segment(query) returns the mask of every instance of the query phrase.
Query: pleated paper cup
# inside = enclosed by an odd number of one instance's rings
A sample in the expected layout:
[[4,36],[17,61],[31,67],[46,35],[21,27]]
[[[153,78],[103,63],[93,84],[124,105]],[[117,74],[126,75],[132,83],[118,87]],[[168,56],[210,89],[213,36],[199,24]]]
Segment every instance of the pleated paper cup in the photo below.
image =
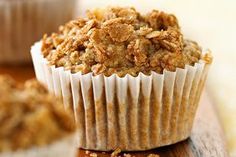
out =
[[92,73],[85,74],[77,73],[73,73],[66,71],[61,67],[49,66],[47,61],[41,54],[41,43],[39,42],[32,47],[31,52],[35,69],[36,75],[39,81],[43,82],[49,89],[57,95],[63,97],[65,108],[73,108],[78,128],[77,146],[87,149],[108,151],[117,148],[128,151],[134,151],[145,150],[175,143],[184,140],[190,136],[193,121],[208,71],[209,65],[202,60],[193,66],[187,66],[183,69],[177,68],[176,72],[165,71],[161,74],[153,72],[148,76],[142,73],[135,77],[128,75],[122,78],[114,74],[108,77],[101,75],[93,76]]
[[0,60],[0,64],[16,64],[27,63],[32,62],[28,51],[31,45],[36,41],[42,37],[44,33],[50,33],[59,27],[58,26],[72,19],[74,15],[75,5],[75,0],[0,0]]
[[77,155],[77,149],[74,145],[75,139],[74,135],[72,136],[71,136],[64,138],[63,139],[53,143],[52,144],[41,147],[36,147],[30,148],[26,150],[21,150],[9,152],[0,153],[0,157],[76,157]]

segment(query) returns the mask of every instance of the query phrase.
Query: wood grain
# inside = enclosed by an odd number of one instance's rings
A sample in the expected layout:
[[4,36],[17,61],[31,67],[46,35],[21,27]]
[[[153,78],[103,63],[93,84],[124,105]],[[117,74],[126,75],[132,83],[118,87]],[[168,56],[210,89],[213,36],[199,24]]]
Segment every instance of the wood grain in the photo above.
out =
[[[124,156],[124,153],[128,153],[133,156],[140,157],[148,156],[150,154],[157,154],[161,157],[226,157],[228,156],[226,148],[224,136],[221,125],[219,122],[215,109],[214,105],[210,99],[206,92],[204,92],[198,110],[195,120],[191,137],[185,141],[170,146],[162,147],[157,149],[141,152],[125,152],[118,155]],[[34,77],[34,74],[32,66],[28,66],[12,67],[6,66],[8,67],[0,67],[0,74],[8,74],[12,76],[17,80],[21,82],[27,79],[30,79]],[[91,153],[96,153],[98,157],[106,157],[111,156],[111,152],[106,153],[102,152],[91,151],[87,155],[85,150],[80,149],[78,152],[78,157],[89,157]]]

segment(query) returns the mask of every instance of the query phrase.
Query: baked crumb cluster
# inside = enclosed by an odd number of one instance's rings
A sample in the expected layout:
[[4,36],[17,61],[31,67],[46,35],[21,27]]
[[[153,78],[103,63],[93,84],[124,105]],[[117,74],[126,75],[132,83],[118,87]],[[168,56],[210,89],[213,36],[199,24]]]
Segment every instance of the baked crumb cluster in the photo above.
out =
[[164,69],[171,71],[175,71],[177,67],[182,68],[186,65],[193,65],[201,59],[201,48],[194,41],[184,40],[177,20],[174,15],[165,13],[161,11],[155,10],[145,15],[142,15],[133,8],[110,7],[105,9],[97,9],[87,12],[87,18],[79,18],[76,20],[71,21],[60,27],[58,32],[54,33],[49,36],[45,35],[42,41],[42,53],[51,65],[56,65],[56,67],[63,67],[67,70],[71,70],[73,73],[81,71],[84,74],[91,72],[95,75],[102,74],[109,76],[115,73],[122,77],[127,73],[137,77],[139,71],[149,75],[152,70],[158,73],[162,73]]
[[13,80],[9,77],[5,76],[0,76],[0,140],[0,151],[6,151],[22,149],[26,149],[33,146],[42,146],[50,143],[63,137],[67,136],[71,133],[75,131],[75,128],[72,114],[65,112],[62,104],[56,99],[51,95],[48,92],[41,84],[34,80],[28,81],[23,85],[19,85]]
[[[116,149],[111,153],[112,152],[98,152],[98,153],[94,151],[92,151],[86,150],[85,153],[87,156],[92,157],[98,157],[102,155],[99,154],[104,154],[103,156],[106,156],[106,154],[110,154],[111,157],[133,157],[137,156],[132,154],[134,153],[129,154],[131,153],[125,153],[123,152],[122,154],[121,149],[118,148]],[[157,154],[150,153],[152,154],[147,153],[146,157],[161,157]]]

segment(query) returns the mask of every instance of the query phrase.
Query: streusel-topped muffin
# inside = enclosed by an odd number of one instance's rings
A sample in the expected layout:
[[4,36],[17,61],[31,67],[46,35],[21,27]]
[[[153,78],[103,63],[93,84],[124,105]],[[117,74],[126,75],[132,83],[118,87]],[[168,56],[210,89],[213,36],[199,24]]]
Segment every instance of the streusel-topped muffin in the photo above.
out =
[[[12,156],[23,153],[29,153],[28,156],[32,153],[38,153],[38,157],[39,156],[48,151],[48,156],[53,157],[52,153],[53,154],[60,152],[65,155],[66,151],[70,157],[75,149],[73,143],[72,137],[75,132],[75,128],[73,115],[69,111],[65,112],[63,105],[60,101],[56,99],[53,95],[49,94],[45,87],[35,80],[26,81],[24,85],[16,83],[13,79],[8,76],[0,76],[0,146],[0,155],[7,155]],[[64,145],[66,150],[56,150]],[[70,146],[67,142],[71,142]],[[36,152],[40,150],[42,152]]]
[[119,148],[122,150],[145,150],[175,143],[184,140],[190,136],[193,121],[212,58],[210,52],[203,52],[199,45],[195,42],[184,38],[177,20],[176,16],[158,10],[154,10],[149,13],[144,15],[138,12],[133,8],[111,7],[104,9],[96,9],[88,12],[87,17],[71,21],[60,27],[58,32],[49,35],[45,35],[42,40],[33,46],[31,52],[36,72],[37,78],[49,87],[50,91],[63,98],[65,107],[69,106],[73,107],[78,127],[78,147],[96,150],[112,150]]

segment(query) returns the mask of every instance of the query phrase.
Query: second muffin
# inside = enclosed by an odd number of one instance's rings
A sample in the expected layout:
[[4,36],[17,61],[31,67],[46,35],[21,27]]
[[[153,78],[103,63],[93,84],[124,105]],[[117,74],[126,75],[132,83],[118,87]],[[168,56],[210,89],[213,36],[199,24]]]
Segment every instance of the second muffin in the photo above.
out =
[[68,112],[64,112],[63,104],[59,101],[51,94],[49,94],[45,87],[35,80],[27,81],[24,85],[16,83],[12,78],[5,76],[0,76],[0,157],[66,157],[76,157],[77,150],[75,146],[74,147],[75,128],[73,116]]

